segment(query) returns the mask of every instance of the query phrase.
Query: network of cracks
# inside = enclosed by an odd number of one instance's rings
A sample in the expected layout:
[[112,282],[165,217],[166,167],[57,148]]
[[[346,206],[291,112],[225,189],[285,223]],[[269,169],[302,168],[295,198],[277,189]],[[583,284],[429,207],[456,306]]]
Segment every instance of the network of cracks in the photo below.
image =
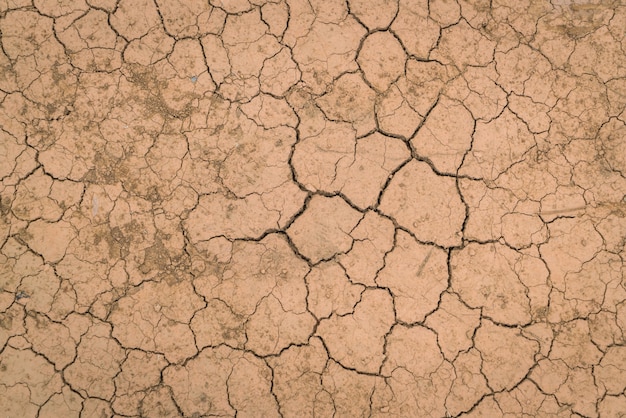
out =
[[228,417],[496,417],[501,416],[616,417],[626,413],[626,6],[621,1],[551,0],[0,0],[0,408],[7,417]]

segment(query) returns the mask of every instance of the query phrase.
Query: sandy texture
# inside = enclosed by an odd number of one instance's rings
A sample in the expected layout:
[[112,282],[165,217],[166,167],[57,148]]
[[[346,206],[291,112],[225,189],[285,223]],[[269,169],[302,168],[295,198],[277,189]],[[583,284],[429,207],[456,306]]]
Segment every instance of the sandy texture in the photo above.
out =
[[12,418],[95,417],[621,417],[626,411],[626,5],[613,0],[0,0],[0,415]]

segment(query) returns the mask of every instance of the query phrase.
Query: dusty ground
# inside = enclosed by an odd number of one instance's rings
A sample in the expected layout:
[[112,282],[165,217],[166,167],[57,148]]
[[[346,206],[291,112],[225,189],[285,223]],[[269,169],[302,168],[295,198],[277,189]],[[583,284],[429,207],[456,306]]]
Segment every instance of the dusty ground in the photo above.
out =
[[5,417],[133,417],[216,416],[269,417],[624,416],[626,410],[626,7],[619,1],[389,0],[0,0],[0,409]]

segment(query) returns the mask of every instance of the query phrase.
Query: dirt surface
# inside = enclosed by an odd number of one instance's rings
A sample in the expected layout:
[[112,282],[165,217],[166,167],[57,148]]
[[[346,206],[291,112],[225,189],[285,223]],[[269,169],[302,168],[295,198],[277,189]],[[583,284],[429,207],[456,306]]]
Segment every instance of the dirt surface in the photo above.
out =
[[541,416],[626,417],[626,5],[614,0],[0,0],[0,415],[8,417],[457,417]]

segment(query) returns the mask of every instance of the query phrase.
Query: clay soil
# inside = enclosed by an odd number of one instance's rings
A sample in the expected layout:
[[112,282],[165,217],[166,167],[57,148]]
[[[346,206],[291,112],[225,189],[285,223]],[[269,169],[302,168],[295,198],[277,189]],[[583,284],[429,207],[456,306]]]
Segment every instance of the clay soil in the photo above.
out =
[[13,418],[46,417],[624,417],[626,411],[626,4],[615,0],[0,0],[0,416]]

